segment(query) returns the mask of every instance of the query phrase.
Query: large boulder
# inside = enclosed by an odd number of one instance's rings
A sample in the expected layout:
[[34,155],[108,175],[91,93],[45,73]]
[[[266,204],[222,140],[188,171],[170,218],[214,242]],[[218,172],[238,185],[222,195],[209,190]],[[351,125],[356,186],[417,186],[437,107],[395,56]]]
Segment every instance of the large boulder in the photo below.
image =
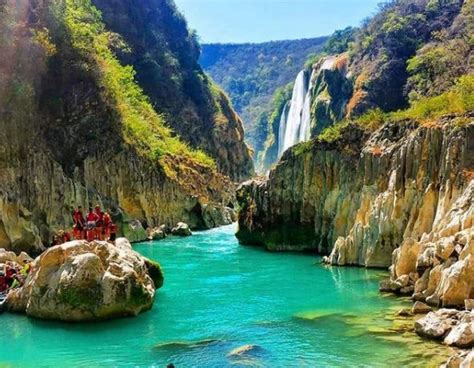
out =
[[184,237],[191,236],[192,234],[192,232],[187,224],[182,222],[179,222],[171,231],[172,235]]
[[236,213],[232,208],[219,205],[206,204],[202,206],[202,216],[205,229],[211,229],[220,226],[229,225],[238,220]]
[[157,227],[159,228],[151,228],[147,229],[147,234],[148,240],[152,241],[154,240],[155,241],[165,239],[167,235],[166,235],[165,231],[163,231],[161,227]]
[[[123,238],[117,240],[115,245],[105,242],[74,241],[50,248],[34,261],[33,269],[22,288],[10,292],[7,298],[7,305],[10,311],[25,313],[35,318],[68,321],[94,321],[126,316],[134,316],[152,307],[156,288],[161,286],[162,280],[156,286],[150,274],[150,265],[148,261],[133,250],[129,242]],[[153,265],[155,271],[158,266]]]
[[434,339],[441,339],[445,337],[451,330],[455,322],[456,310],[451,313],[446,310],[441,310],[438,312],[432,312],[420,319],[415,322],[415,329],[416,333],[422,336]]
[[474,346],[474,322],[462,322],[455,327],[449,333],[444,340],[447,345],[454,346],[461,348],[469,348]]

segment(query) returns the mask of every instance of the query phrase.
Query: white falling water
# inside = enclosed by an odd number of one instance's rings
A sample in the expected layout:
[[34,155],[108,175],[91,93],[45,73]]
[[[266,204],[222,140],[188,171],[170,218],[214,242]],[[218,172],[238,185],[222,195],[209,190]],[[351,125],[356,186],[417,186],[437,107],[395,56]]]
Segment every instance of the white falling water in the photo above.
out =
[[290,102],[288,101],[284,106],[281,116],[280,121],[279,127],[278,144],[278,157],[280,157],[283,152],[283,144],[286,130],[286,126],[288,115],[288,111]]
[[313,69],[310,79],[309,84],[309,88],[307,88],[307,94],[306,94],[302,112],[298,143],[306,141],[310,139],[310,133],[311,111],[311,95],[314,87],[314,83],[316,75],[316,71],[317,70]]
[[280,157],[287,149],[300,142],[308,140],[310,137],[310,118],[311,92],[308,80],[308,75],[307,71],[303,70],[297,76],[293,90],[292,98],[289,107],[285,106],[280,123],[278,147],[279,145],[278,157]]

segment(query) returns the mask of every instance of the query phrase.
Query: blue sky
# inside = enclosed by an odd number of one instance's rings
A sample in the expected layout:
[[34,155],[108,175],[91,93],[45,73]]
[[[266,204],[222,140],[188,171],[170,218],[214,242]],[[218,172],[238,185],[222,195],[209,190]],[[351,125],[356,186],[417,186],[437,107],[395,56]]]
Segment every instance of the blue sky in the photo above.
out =
[[306,38],[331,34],[334,30],[344,28],[349,25],[357,25],[366,17],[374,13],[380,0],[175,0],[178,7],[185,15],[191,28],[196,29],[203,42],[234,42],[238,43],[247,42],[260,42],[274,40]]

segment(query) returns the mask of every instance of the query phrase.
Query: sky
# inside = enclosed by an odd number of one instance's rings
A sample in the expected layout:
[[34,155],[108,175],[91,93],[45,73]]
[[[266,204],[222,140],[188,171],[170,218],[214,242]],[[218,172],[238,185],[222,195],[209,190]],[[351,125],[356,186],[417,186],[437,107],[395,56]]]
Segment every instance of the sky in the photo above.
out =
[[188,21],[190,28],[197,30],[202,43],[235,43],[256,42],[317,37],[331,34],[334,30],[344,28],[349,25],[356,26],[365,18],[374,13],[380,0],[175,0],[178,7],[184,14]]

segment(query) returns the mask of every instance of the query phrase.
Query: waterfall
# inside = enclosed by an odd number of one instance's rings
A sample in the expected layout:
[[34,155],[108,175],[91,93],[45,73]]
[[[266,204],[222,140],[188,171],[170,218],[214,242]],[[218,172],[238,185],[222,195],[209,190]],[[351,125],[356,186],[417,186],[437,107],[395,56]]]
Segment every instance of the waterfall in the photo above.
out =
[[306,141],[310,139],[310,133],[311,111],[311,95],[313,91],[314,86],[314,82],[316,75],[316,71],[317,70],[313,69],[310,79],[309,83],[309,87],[307,89],[307,94],[306,94],[302,112],[300,129],[299,134],[299,138],[298,142]]
[[296,79],[293,91],[292,98],[288,115],[283,143],[283,152],[297,143],[299,138],[299,132],[301,124],[302,113],[307,92],[306,71],[302,70],[298,75]]
[[302,70],[297,77],[294,86],[291,101],[285,105],[280,122],[278,142],[278,157],[280,157],[287,149],[300,142],[308,140],[310,137],[310,125],[311,89],[310,81],[313,78],[308,78],[308,73],[306,70]]
[[284,106],[281,115],[279,127],[278,144],[278,157],[282,156],[283,150],[283,143],[285,135],[286,129],[286,125],[288,116],[289,102],[290,104],[289,100]]

